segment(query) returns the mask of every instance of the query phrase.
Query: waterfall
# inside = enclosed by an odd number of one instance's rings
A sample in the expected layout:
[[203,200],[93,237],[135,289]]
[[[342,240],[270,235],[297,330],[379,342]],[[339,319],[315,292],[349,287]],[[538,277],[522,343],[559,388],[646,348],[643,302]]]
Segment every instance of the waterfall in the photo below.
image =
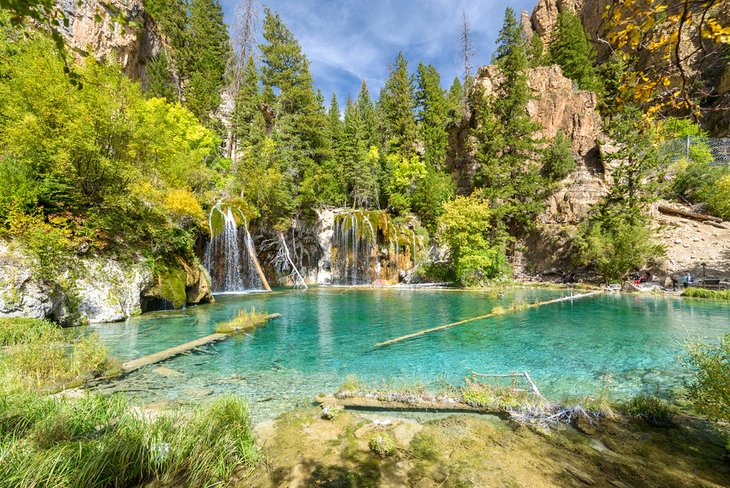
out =
[[[211,238],[207,244],[203,263],[211,278],[213,292],[239,292],[255,290],[263,290],[267,288],[264,284],[256,267],[254,246],[245,217],[242,226],[238,225],[230,206],[224,213],[219,202],[211,210],[209,217],[209,226]],[[239,228],[243,228],[243,232],[239,232]]]
[[[367,285],[380,280],[392,282],[397,281],[401,271],[412,268],[415,257],[417,241],[413,230],[410,236],[398,228],[404,224],[394,222],[390,216],[381,211],[350,210],[336,215],[332,237],[332,283],[342,285]],[[401,246],[399,240],[402,236],[407,244]]]

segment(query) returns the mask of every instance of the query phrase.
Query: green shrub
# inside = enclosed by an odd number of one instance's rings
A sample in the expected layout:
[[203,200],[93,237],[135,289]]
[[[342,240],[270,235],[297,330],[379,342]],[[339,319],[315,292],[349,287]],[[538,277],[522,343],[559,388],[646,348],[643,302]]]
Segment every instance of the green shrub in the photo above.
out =
[[444,204],[444,212],[439,219],[439,235],[441,240],[450,250],[456,278],[459,284],[465,286],[475,286],[503,276],[507,269],[507,260],[503,250],[502,243],[494,237],[497,233],[493,221],[493,215],[489,203],[482,201],[476,197],[458,197],[451,202]]
[[712,290],[701,288],[694,287],[690,287],[683,291],[682,296],[690,298],[700,298],[704,299],[725,300],[730,300],[730,290]]
[[384,458],[395,454],[397,450],[396,442],[390,434],[383,432],[377,433],[372,436],[368,444],[370,450],[377,454],[379,456]]
[[59,327],[50,322],[42,319],[28,318],[0,318],[0,346],[6,346],[29,343],[36,340],[48,331],[57,329]]
[[688,386],[688,397],[696,410],[712,419],[726,421],[730,421],[730,334],[728,334],[716,345],[698,343],[690,344],[688,356],[685,366],[694,376]]
[[623,408],[625,413],[641,418],[651,425],[663,427],[674,425],[672,420],[674,413],[674,409],[666,402],[653,396],[645,395],[640,395],[635,397],[625,404]]

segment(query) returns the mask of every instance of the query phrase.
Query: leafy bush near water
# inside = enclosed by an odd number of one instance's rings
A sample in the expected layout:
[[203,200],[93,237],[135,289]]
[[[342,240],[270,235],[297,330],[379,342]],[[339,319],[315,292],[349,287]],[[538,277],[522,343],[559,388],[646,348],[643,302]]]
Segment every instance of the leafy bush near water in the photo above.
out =
[[715,345],[699,343],[690,345],[686,366],[694,375],[688,386],[688,397],[696,410],[714,420],[730,421],[730,334],[728,334]]
[[719,300],[730,300],[730,290],[712,290],[701,288],[691,287],[684,290],[682,294],[683,297],[694,298],[712,299]]
[[55,399],[28,394],[0,397],[0,488],[24,486],[49,487],[79,487],[136,486],[147,481],[160,480],[175,486],[205,486],[229,479],[237,465],[253,465],[257,458],[247,406],[243,400],[234,397],[222,398],[186,414],[179,413],[148,419],[128,406],[121,396],[89,395],[77,400]]

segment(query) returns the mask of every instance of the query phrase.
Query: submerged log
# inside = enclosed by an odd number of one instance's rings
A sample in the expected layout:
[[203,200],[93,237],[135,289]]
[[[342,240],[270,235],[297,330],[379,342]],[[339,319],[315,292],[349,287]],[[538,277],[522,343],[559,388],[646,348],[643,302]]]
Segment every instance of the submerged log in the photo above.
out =
[[[215,333],[199,339],[171,348],[130,361],[123,363],[122,368],[123,374],[127,374],[146,366],[158,363],[179,355],[185,354],[203,347],[229,338],[232,334],[219,333]],[[280,314],[269,314],[267,320],[280,317]]]
[[133,360],[123,363],[122,369],[125,374],[135,371],[143,367],[163,361],[182,354],[189,351],[205,345],[224,340],[230,335],[216,333],[175,347]]
[[397,401],[380,400],[376,398],[372,398],[361,396],[357,396],[346,398],[338,398],[333,395],[326,395],[316,398],[320,405],[338,405],[344,408],[353,409],[376,410],[403,411],[424,411],[437,412],[441,411],[470,412],[488,414],[499,414],[499,410],[491,410],[480,407],[473,406],[457,401],[450,402],[434,400],[422,400],[412,403],[408,403]]
[[[511,311],[508,309],[502,309],[497,312],[496,307],[489,313],[440,326],[405,335],[400,337],[374,344],[374,347],[380,347],[393,344],[402,341],[425,335],[426,334],[443,330],[468,323],[493,317],[504,315]],[[571,301],[604,293],[601,291],[592,292],[554,299],[546,301],[529,304],[515,310],[516,311],[539,307],[545,305],[567,301]]]

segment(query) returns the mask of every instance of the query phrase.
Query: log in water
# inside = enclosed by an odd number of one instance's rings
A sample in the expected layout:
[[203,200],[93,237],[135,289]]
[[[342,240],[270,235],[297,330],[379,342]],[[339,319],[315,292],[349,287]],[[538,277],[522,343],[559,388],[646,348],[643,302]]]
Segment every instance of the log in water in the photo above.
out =
[[[184,353],[229,338],[231,334],[215,333],[199,339],[171,348],[136,359],[123,363],[122,368],[124,375],[146,366],[161,362]],[[280,317],[280,314],[270,314],[266,320]]]
[[[432,328],[424,330],[375,344],[374,347],[380,347],[393,344],[402,341],[425,335],[426,334],[443,330],[460,325],[505,314],[508,310],[496,312],[494,310],[487,314],[474,317]],[[575,300],[592,296],[603,293],[602,291],[596,291],[583,294],[574,295],[526,305],[524,309],[532,308],[555,303]]]

